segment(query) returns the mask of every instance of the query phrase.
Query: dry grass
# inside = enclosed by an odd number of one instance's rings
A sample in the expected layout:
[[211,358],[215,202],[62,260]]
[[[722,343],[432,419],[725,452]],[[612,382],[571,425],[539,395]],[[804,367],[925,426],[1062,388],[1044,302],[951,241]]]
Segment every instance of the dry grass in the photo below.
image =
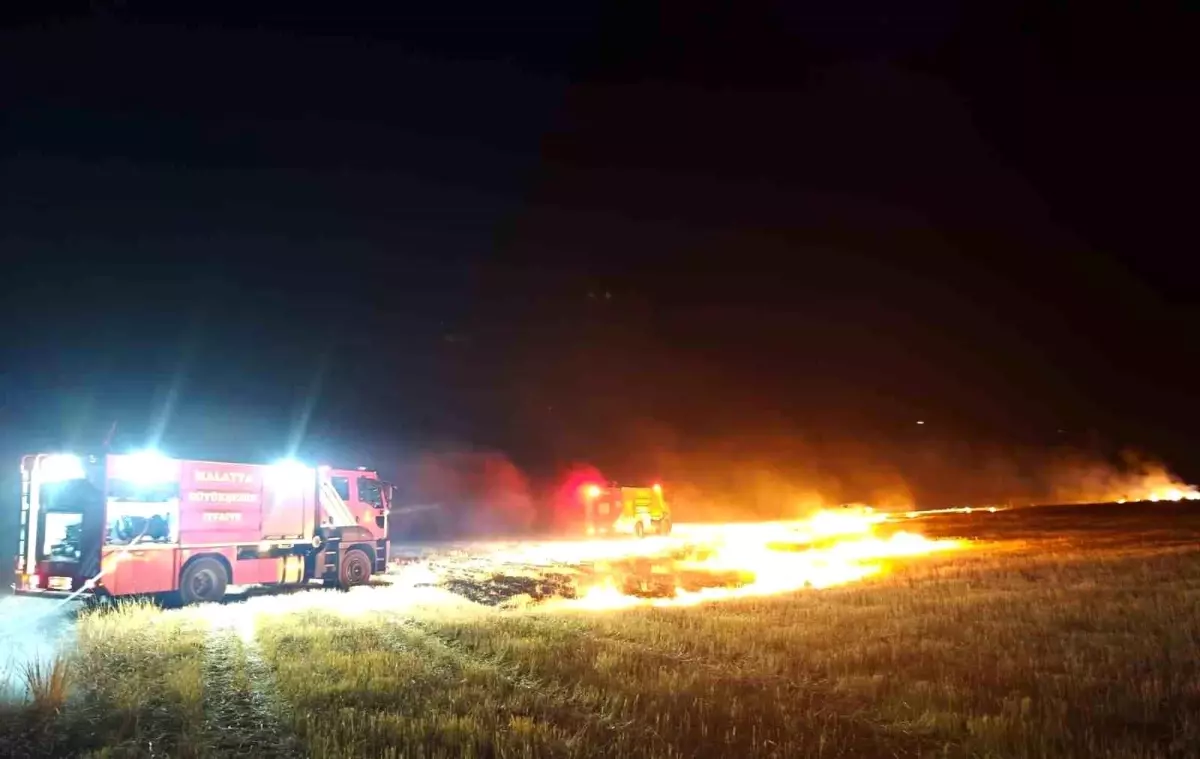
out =
[[78,628],[79,643],[76,661],[84,687],[81,697],[95,727],[94,740],[103,755],[159,755],[188,756],[203,753],[204,695],[203,660],[206,631],[186,615],[166,614],[149,605],[135,604],[111,612],[88,615],[80,620]]
[[46,700],[19,707],[44,712],[53,729],[23,735],[22,753],[62,756],[90,751],[99,756],[213,756],[269,753],[323,757],[619,757],[732,756],[1185,757],[1200,743],[1200,530],[1190,512],[1163,519],[1135,514],[1079,527],[1066,512],[1007,515],[986,524],[944,522],[946,531],[1025,540],[899,565],[880,578],[844,588],[691,608],[555,613],[456,606],[354,611],[331,602],[326,608],[244,614],[235,606],[180,612],[135,605],[81,619],[78,653],[61,670],[41,669]]
[[31,702],[31,709],[35,714],[44,718],[57,713],[66,703],[71,669],[66,655],[59,655],[49,660],[35,659],[25,664],[22,669],[22,674]]

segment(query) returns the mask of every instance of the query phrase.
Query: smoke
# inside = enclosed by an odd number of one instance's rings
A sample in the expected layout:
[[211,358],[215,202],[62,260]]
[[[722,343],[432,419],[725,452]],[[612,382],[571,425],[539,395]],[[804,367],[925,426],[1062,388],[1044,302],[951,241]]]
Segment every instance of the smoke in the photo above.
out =
[[677,522],[803,519],[820,509],[848,503],[861,503],[896,511],[953,506],[1011,506],[1200,498],[1200,494],[1174,475],[1162,461],[1128,452],[1110,459],[1091,451],[1065,447],[1005,447],[925,440],[902,445],[852,440],[814,440],[782,435],[739,436],[707,441],[685,441],[667,431],[647,426],[625,430],[629,443],[602,459],[565,464],[555,475],[535,480],[523,473],[506,455],[492,451],[455,450],[425,453],[405,463],[396,479],[398,513],[393,516],[393,538],[513,537],[543,529],[571,531],[581,519],[581,487],[611,480],[627,485],[662,483]]
[[1195,489],[1170,472],[1165,464],[1131,452],[1126,452],[1121,456],[1120,465],[1115,465],[1077,455],[1057,463],[1050,485],[1055,503],[1093,503],[1097,502],[1194,499],[1196,493]]
[[608,480],[596,466],[587,463],[577,462],[569,465],[556,477],[555,482],[547,488],[546,505],[549,511],[544,523],[557,532],[581,528],[583,523],[580,495],[588,485],[603,483]]
[[528,479],[504,454],[488,451],[445,451],[425,453],[401,465],[396,481],[397,492],[390,532],[394,538],[418,537],[431,538],[514,535],[527,532],[534,526],[536,511]]
[[823,445],[794,436],[762,435],[729,437],[710,442],[682,441],[675,436],[648,428],[638,428],[629,436],[640,443],[643,456],[626,455],[604,468],[606,472],[619,472],[617,478],[632,485],[661,481],[680,521],[797,519],[807,517],[819,509],[851,502],[869,503],[904,510],[914,507],[915,495],[898,462],[877,454],[870,446],[852,442]]
[[805,517],[817,509],[845,503],[864,503],[893,511],[924,507],[1049,504],[1181,499],[1197,494],[1165,464],[1150,456],[1128,452],[1109,458],[1093,450],[1062,446],[999,446],[915,437],[908,442],[837,439],[808,439],[795,435],[753,435],[705,441],[682,441],[678,436],[647,426],[630,435],[640,446],[602,469],[621,472],[620,478],[663,482],[680,520],[792,519]]

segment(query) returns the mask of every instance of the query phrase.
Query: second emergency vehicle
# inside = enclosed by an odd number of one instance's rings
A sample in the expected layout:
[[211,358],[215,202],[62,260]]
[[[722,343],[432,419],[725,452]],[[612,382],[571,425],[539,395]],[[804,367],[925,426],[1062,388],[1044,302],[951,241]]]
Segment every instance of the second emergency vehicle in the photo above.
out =
[[604,486],[595,484],[585,486],[583,492],[585,529],[588,535],[633,535],[640,538],[646,535],[669,535],[672,528],[671,509],[663,494],[662,486],[656,483],[650,487],[624,487],[611,482]]

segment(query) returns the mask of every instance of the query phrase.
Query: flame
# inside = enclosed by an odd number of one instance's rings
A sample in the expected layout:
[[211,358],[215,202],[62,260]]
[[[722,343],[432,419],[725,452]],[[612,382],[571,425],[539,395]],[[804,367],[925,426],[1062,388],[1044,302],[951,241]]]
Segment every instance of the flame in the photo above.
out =
[[1009,506],[992,506],[970,507],[971,506],[957,507],[950,507],[937,509],[915,510],[905,512],[905,517],[911,519],[925,516],[951,514],[971,514],[981,510],[990,513],[1009,510]]
[[1167,501],[1176,502],[1187,500],[1192,501],[1200,500],[1200,490],[1191,486],[1167,485],[1163,486],[1153,486],[1130,495],[1122,493],[1120,497],[1109,499],[1119,504],[1142,501],[1157,502]]
[[1142,464],[1138,471],[1122,474],[1110,474],[1103,470],[1090,479],[1096,481],[1096,485],[1078,490],[1068,487],[1058,500],[1065,503],[1094,503],[1175,502],[1200,500],[1200,488],[1185,483],[1160,464]]
[[885,536],[876,534],[877,528],[891,519],[869,508],[850,510],[822,510],[806,521],[744,524],[678,525],[668,544],[644,545],[647,541],[618,541],[610,545],[607,559],[599,561],[593,583],[581,582],[578,598],[553,601],[552,606],[596,610],[624,608],[634,606],[684,606],[711,601],[772,595],[810,588],[827,588],[854,582],[885,572],[890,560],[964,548],[968,543],[960,540],[932,540],[905,530]]

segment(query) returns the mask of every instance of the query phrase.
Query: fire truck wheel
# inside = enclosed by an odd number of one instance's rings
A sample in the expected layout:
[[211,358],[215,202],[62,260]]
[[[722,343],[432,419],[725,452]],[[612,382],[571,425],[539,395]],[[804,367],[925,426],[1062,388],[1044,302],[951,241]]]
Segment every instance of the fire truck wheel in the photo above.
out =
[[659,535],[667,536],[671,534],[672,526],[671,519],[665,517],[659,522],[657,531]]
[[105,594],[94,593],[83,596],[84,604],[85,609],[98,609],[108,607],[112,605],[110,597]]
[[186,605],[196,603],[220,601],[224,597],[227,583],[225,569],[214,559],[202,558],[194,561],[185,568],[181,576],[179,595],[181,602]]
[[338,583],[340,587],[345,588],[369,583],[371,574],[372,564],[369,556],[362,549],[351,549],[343,555],[339,570]]
[[635,522],[634,531],[636,537],[640,539],[644,537],[644,532],[645,532],[643,523],[640,519],[639,521]]

